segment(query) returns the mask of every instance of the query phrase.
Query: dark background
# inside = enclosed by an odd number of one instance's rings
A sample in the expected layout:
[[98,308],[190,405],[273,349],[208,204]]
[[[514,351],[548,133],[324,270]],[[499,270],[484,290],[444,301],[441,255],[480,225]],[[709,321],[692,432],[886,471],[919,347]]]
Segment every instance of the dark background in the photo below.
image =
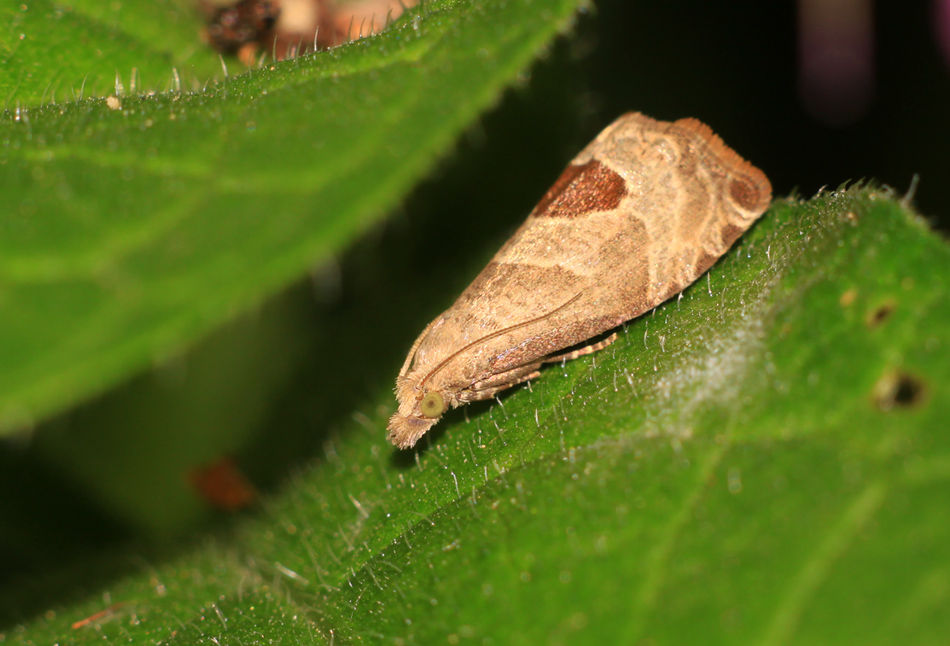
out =
[[[847,46],[847,38],[830,25],[822,48],[800,30],[800,2],[757,2],[753,0],[714,3],[658,0],[629,1],[601,1],[596,17],[588,23],[593,47],[583,64],[597,115],[610,116],[633,108],[663,120],[692,115],[710,124],[734,148],[763,169],[771,179],[777,196],[810,196],[823,187],[834,189],[847,180],[874,179],[904,195],[915,174],[920,177],[914,201],[922,215],[938,219],[945,232],[948,225],[947,192],[950,187],[950,49],[950,20],[945,19],[944,50],[937,38],[937,2],[866,2],[871,33],[867,51]],[[860,91],[848,93],[849,68],[866,68],[867,102],[836,116],[834,109],[807,109],[800,88],[804,43],[823,56],[820,69],[843,102]],[[861,3],[819,0],[824,7]],[[841,20],[853,25],[857,17],[849,15]]]

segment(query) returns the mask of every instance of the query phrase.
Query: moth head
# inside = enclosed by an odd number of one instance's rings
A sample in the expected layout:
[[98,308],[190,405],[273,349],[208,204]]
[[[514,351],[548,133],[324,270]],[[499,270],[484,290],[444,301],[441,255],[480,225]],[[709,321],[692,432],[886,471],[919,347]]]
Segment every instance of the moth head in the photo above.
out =
[[402,449],[407,449],[413,447],[419,439],[435,424],[450,405],[443,393],[435,390],[428,390],[400,400],[399,410],[391,417],[387,428],[389,432],[388,438],[393,444]]

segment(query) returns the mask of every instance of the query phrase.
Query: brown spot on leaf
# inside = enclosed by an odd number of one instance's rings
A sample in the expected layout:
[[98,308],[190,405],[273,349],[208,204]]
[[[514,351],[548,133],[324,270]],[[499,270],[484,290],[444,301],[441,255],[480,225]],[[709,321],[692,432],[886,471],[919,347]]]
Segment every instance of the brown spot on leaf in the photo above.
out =
[[888,300],[869,312],[867,316],[866,323],[869,328],[873,329],[881,325],[889,318],[896,308],[896,303],[892,300]]
[[533,213],[534,217],[561,217],[568,218],[581,217],[590,213],[601,211],[607,211],[617,208],[626,194],[625,182],[619,174],[596,160],[591,160],[583,165],[569,165],[537,205]]
[[905,372],[888,372],[878,380],[872,390],[872,399],[876,407],[884,412],[897,408],[912,408],[920,405],[926,396],[926,385],[920,378]]

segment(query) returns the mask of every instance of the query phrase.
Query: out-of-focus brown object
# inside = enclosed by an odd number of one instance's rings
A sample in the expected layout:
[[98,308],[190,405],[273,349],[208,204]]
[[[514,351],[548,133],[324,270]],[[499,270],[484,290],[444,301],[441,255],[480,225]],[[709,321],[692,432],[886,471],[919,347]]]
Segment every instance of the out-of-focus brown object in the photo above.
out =
[[215,7],[207,23],[207,41],[217,50],[226,54],[236,54],[246,45],[259,43],[273,37],[274,28],[281,13],[281,5],[279,0],[240,0],[238,3]]
[[203,500],[213,508],[228,512],[234,512],[248,507],[255,503],[258,498],[257,491],[240,470],[231,457],[225,456],[210,464],[204,465],[189,472],[187,476],[189,481],[193,488]]
[[403,12],[405,8],[416,4],[416,0],[362,0],[339,7],[331,0],[243,0],[223,4],[217,0],[200,0],[207,24],[205,40],[222,54],[235,55],[248,66],[264,55],[278,61],[340,45],[346,42],[377,33]]

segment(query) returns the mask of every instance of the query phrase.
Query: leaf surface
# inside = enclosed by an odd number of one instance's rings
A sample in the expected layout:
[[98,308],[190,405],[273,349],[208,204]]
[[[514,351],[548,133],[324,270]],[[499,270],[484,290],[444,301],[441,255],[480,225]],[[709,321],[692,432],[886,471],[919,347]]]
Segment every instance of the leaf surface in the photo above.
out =
[[[165,3],[131,3],[120,19],[95,2],[78,3],[68,10],[40,2],[2,10],[27,36],[19,41],[16,28],[5,35],[11,97],[0,117],[0,191],[7,206],[0,215],[0,357],[0,428],[8,432],[34,423],[173,355],[236,313],[258,303],[343,248],[396,203],[458,136],[572,19],[577,1],[513,2],[429,2],[410,11],[385,32],[330,51],[223,78],[196,92],[155,81],[160,68],[169,79],[177,62],[190,60],[174,22],[187,14]],[[112,71],[137,65],[137,95],[123,72],[125,94],[104,98],[62,101],[64,94],[78,95],[85,69],[87,87],[103,93],[104,63],[94,61],[101,49]],[[66,42],[86,54],[41,45],[41,31],[54,43]],[[198,26],[192,16],[182,31],[196,43]],[[159,41],[166,30],[176,54],[170,58]],[[52,100],[39,88],[70,84]],[[193,74],[208,74],[206,53]]]
[[874,188],[851,188],[804,201],[780,200],[711,272],[683,294],[625,327],[619,341],[603,352],[549,368],[532,384],[493,404],[474,405],[450,415],[418,454],[395,454],[383,441],[392,395],[384,393],[326,446],[324,457],[238,532],[236,541],[212,545],[109,586],[111,603],[124,603],[92,628],[69,630],[71,623],[103,609],[100,596],[9,635],[15,643],[84,643],[133,638],[197,644],[204,640],[435,643],[563,643],[752,644],[941,642],[946,635],[950,529],[946,500],[950,368],[939,350],[950,344],[949,250],[904,206]]

